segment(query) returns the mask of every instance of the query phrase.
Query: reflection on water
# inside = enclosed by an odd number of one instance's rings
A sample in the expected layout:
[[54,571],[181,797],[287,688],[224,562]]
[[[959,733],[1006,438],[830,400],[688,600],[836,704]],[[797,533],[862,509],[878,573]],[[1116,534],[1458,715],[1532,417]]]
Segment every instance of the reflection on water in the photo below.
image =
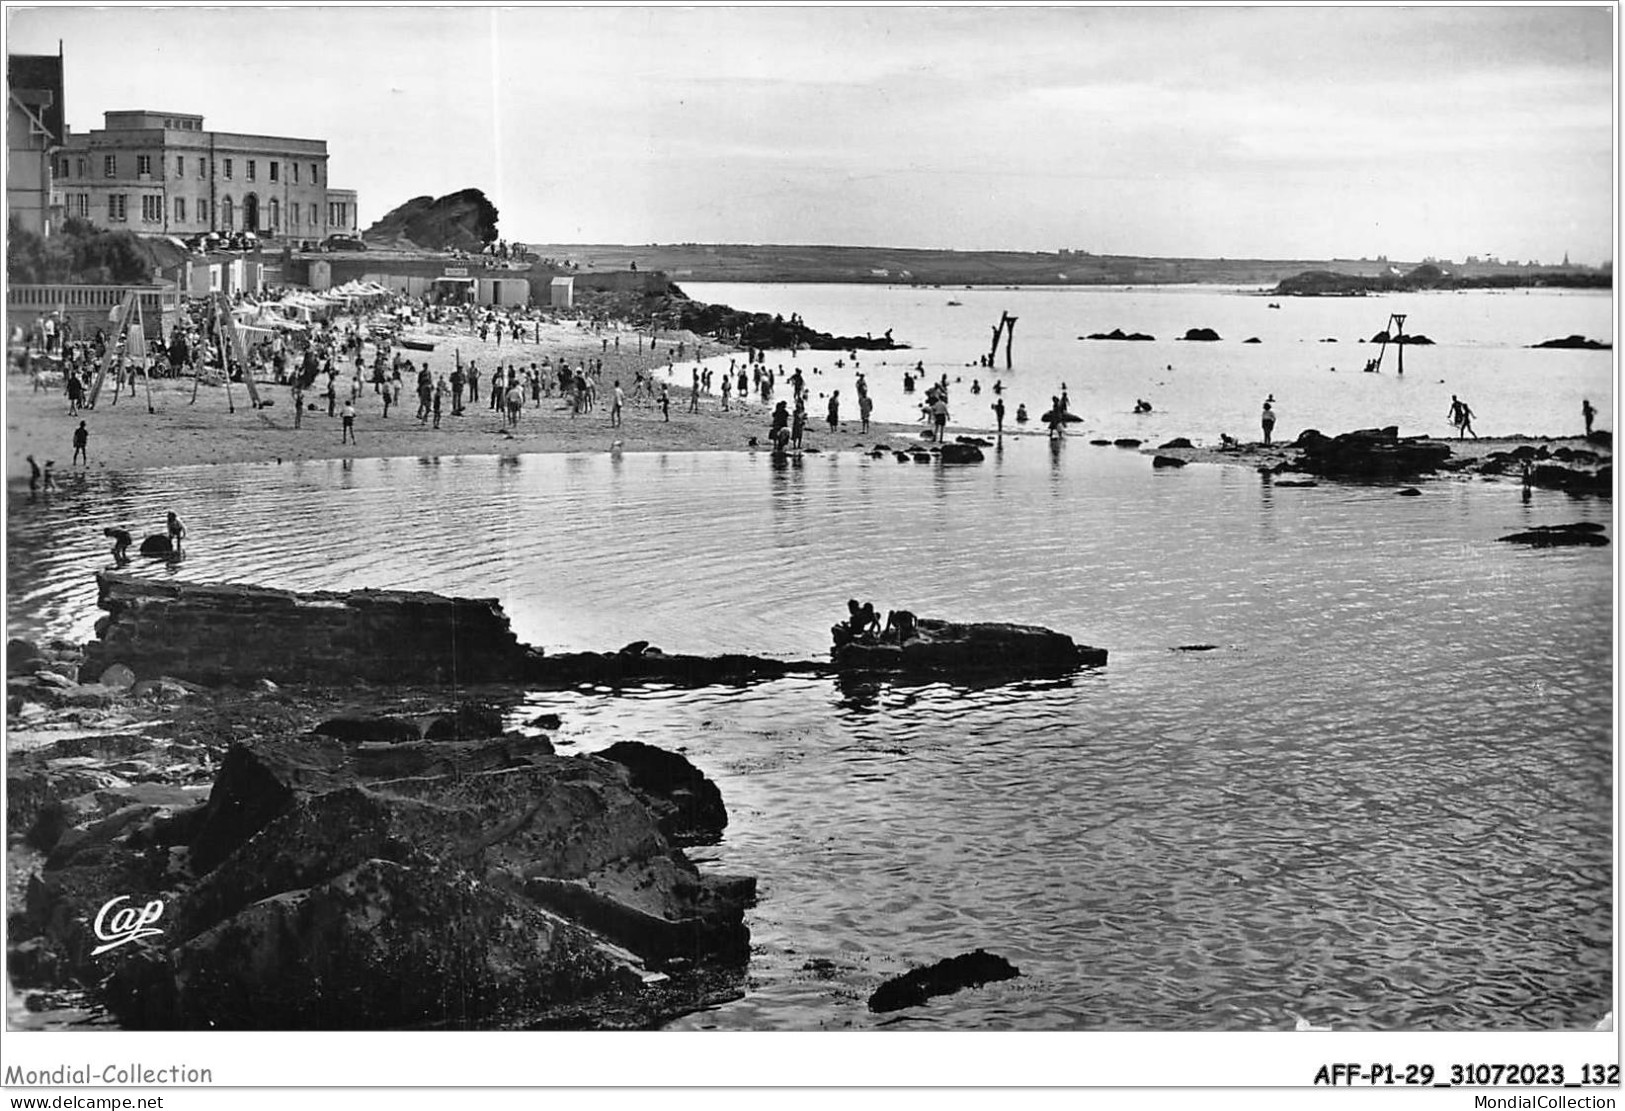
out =
[[743,1001],[683,1020],[683,1027],[814,1028],[870,1025],[867,992],[907,966],[985,945],[1022,967],[1022,979],[941,999],[890,1021],[929,1028],[1243,1029],[1283,1025],[1287,1007],[1334,1027],[1491,1029],[1575,1026],[1604,1012],[1611,982],[1611,558],[1607,550],[1528,551],[1493,541],[1527,525],[1611,519],[1610,503],[1454,480],[1427,484],[1410,500],[1382,487],[1281,488],[1234,467],[1153,471],[1145,457],[1074,440],[1013,440],[980,467],[950,468],[834,454],[775,464],[765,455],[649,455],[430,459],[212,468],[91,479],[47,504],[14,499],[8,513],[9,632],[89,635],[106,523],[156,530],[170,507],[188,522],[188,558],[178,569],[137,563],[138,573],[311,589],[393,585],[501,598],[522,639],[549,647],[608,648],[639,638],[676,650],[820,654],[848,596],[931,615],[1044,623],[1111,650],[1109,666],[1062,681],[982,686],[867,684],[803,678],[732,688],[535,693],[532,703],[562,713],[561,751],[586,751],[629,737],[679,748],[720,784],[732,818],[725,841],[704,857],[760,877],[751,990]]

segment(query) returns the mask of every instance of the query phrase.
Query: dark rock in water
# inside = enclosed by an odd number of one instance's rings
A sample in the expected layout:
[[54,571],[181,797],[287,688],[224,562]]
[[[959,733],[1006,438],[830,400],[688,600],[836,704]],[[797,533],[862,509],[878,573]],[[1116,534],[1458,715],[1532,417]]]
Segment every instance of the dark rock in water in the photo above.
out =
[[108,611],[107,624],[85,651],[80,677],[96,676],[111,663],[124,663],[142,678],[169,676],[205,683],[251,683],[265,677],[279,683],[362,679],[389,683],[495,681],[522,679],[529,669],[533,652],[518,642],[497,600],[448,598],[422,592],[365,590],[303,593],[249,586],[162,581],[112,572],[97,575],[100,607]]
[[1325,337],[1318,342],[1325,343],[1336,343],[1339,341],[1334,337]]
[[1243,341],[1244,344],[1259,344],[1262,342],[1260,338],[1255,336],[1256,337],[1251,337]]
[[1193,444],[1188,438],[1182,437],[1177,437],[1159,446],[1159,450],[1188,449],[1193,448]]
[[1311,480],[1277,479],[1270,484],[1274,487],[1279,488],[1311,488],[1318,487],[1318,482]]
[[869,998],[868,1007],[873,1012],[884,1013],[920,1005],[933,997],[1019,977],[1019,969],[1003,958],[978,949],[970,953],[948,958],[926,967],[914,969],[884,982]]
[[1139,448],[1144,441],[1134,438],[1118,438],[1113,441],[1114,446],[1122,448]]
[[1604,466],[1595,471],[1552,464],[1541,464],[1533,467],[1530,473],[1530,483],[1545,488],[1560,489],[1576,493],[1606,494],[1612,491],[1612,466]]
[[139,554],[146,556],[168,556],[174,554],[174,548],[169,536],[165,534],[149,534],[142,541],[138,549]]
[[1301,434],[1295,443],[1302,453],[1296,463],[1297,469],[1320,476],[1346,478],[1385,479],[1435,472],[1452,455],[1449,446],[1421,438],[1400,440],[1397,427],[1390,427],[1356,431],[1329,438],[1312,429]]
[[910,453],[903,451],[895,451],[894,454],[897,462],[902,463],[906,463],[910,461]]
[[1068,673],[1081,666],[1103,666],[1108,656],[1104,649],[1078,645],[1068,636],[1042,627],[1001,623],[958,623],[922,618],[916,624],[917,635],[902,643],[853,641],[836,646],[831,653],[836,669],[842,672],[914,672],[1053,675]]
[[1397,491],[1397,496],[1410,497],[1417,497],[1421,496],[1421,491],[1413,487],[1408,487]]
[[650,647],[650,642],[643,640],[631,642],[619,649],[619,654],[629,656],[641,656]]
[[955,436],[955,442],[984,448],[993,446],[993,442],[980,437],[968,436]]
[[1607,546],[1610,541],[1601,534],[1604,527],[1591,521],[1572,524],[1553,526],[1540,526],[1498,538],[1499,542],[1518,543],[1536,547]]
[[1564,349],[1609,350],[1613,348],[1611,344],[1589,339],[1579,334],[1573,334],[1563,339],[1551,339],[1532,345],[1533,349]]
[[1092,439],[1088,442],[1094,446],[1112,446],[1112,441],[1107,439]]
[[1217,341],[1221,338],[1217,332],[1210,328],[1190,328],[1182,338],[1186,341],[1205,342]]
[[1115,328],[1109,333],[1093,333],[1079,339],[1122,341],[1142,342],[1153,341],[1154,337],[1148,334],[1140,333],[1125,334],[1120,328]]
[[1191,644],[1177,646],[1172,650],[1183,652],[1205,652],[1217,650],[1219,646],[1211,644]]
[[631,787],[651,803],[662,831],[673,844],[679,846],[714,844],[720,841],[728,821],[720,790],[682,755],[637,741],[622,741],[596,753],[596,757],[618,763],[627,769]]
[[1187,461],[1176,457],[1161,455],[1156,455],[1152,461],[1153,468],[1181,468],[1187,466]]
[[1386,331],[1374,333],[1369,342],[1378,344],[1413,345],[1423,346],[1434,345],[1434,341],[1430,338],[1423,334],[1405,335],[1397,337],[1389,335]]
[[923,451],[917,451],[912,454],[912,458],[915,463],[929,463],[933,461],[933,457],[929,452]]
[[18,665],[24,662],[41,658],[41,653],[39,649],[33,642],[19,638],[11,638],[7,640],[6,654],[9,674],[19,674],[20,670]]
[[958,464],[975,463],[983,461],[984,455],[980,448],[971,444],[947,442],[941,445],[940,452],[941,461],[945,464]]

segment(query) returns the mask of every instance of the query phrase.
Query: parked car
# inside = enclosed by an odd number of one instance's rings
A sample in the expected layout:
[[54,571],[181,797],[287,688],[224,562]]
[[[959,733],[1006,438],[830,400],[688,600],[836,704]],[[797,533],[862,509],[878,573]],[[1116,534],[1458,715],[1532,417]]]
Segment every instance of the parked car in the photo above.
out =
[[359,237],[335,234],[328,237],[322,241],[321,247],[322,251],[363,251],[367,249],[365,244]]

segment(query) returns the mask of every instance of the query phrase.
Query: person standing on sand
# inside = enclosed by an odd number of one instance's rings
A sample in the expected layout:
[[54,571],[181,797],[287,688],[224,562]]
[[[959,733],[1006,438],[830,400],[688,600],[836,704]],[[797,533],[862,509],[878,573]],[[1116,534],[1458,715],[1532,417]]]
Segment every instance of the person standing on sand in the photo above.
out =
[[624,401],[624,395],[619,380],[615,380],[613,387],[610,417],[612,427],[620,427],[622,423],[622,417]]
[[859,409],[861,424],[861,431],[866,434],[870,431],[870,421],[873,405],[872,398],[865,392],[860,392]]
[[1459,399],[1456,395],[1452,395],[1452,403],[1449,414],[1449,420],[1458,428],[1458,440],[1462,439],[1470,432],[1476,440],[1478,436],[1471,426],[1471,421],[1475,415],[1467,404]]
[[1592,434],[1593,424],[1596,414],[1596,410],[1588,398],[1582,400],[1581,411],[1585,426],[1585,435],[1589,438]]
[[42,475],[40,467],[32,455],[27,455],[25,458],[30,467],[29,487],[31,495],[37,493],[40,483]]
[[832,392],[828,405],[827,414],[828,425],[831,433],[837,432],[839,427],[839,389]]
[[1272,435],[1276,420],[1276,415],[1270,402],[1266,400],[1263,404],[1261,416],[1261,424],[1263,436],[1263,442],[1265,446],[1271,445]]
[[801,451],[803,436],[807,420],[806,410],[799,400],[792,416],[791,427],[791,445],[793,450]]
[[84,465],[88,465],[88,431],[85,420],[81,420],[72,437],[73,447],[73,464],[78,464],[82,461]]
[[[291,386],[292,402],[294,413],[294,429],[302,428],[302,416],[305,404],[304,397],[304,388],[299,376],[295,375]],[[386,396],[386,416],[387,414],[387,394]]]
[[445,379],[443,374],[436,384],[432,397],[432,427],[438,431],[442,415],[443,399],[447,391]]
[[353,401],[346,399],[341,412],[341,444],[348,442],[355,443],[354,423],[356,410]]
[[1002,397],[997,397],[991,408],[995,415],[996,421],[997,433],[1002,436],[1003,425],[1006,409]]
[[521,410],[523,405],[523,391],[515,384],[509,387],[506,396],[506,401],[508,417],[508,423],[517,429]]
[[476,363],[471,360],[466,375],[468,394],[468,400],[471,405],[479,400],[479,375]]

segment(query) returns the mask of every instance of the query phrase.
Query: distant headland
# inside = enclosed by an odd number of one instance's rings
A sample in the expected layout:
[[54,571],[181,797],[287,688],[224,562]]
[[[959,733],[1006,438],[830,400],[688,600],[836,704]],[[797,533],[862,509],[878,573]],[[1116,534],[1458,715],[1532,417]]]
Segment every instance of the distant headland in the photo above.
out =
[[[1545,285],[1608,288],[1613,270],[1564,264],[1515,263],[1474,257],[1462,263],[1434,260],[1408,264],[1387,259],[1214,259],[1103,255],[1065,250],[1056,252],[966,251],[854,246],[714,244],[693,243],[625,245],[531,243],[530,250],[543,256],[571,260],[583,271],[626,270],[635,263],[639,271],[661,271],[677,282],[811,282],[961,286],[1013,285],[1086,286],[1165,284],[1211,284],[1277,286],[1314,272],[1328,277],[1318,295],[1385,290],[1437,271],[1436,281],[1420,288],[1438,288],[1451,282],[1474,282],[1473,288]],[[1290,290],[1282,288],[1282,295],[1309,295],[1316,282],[1309,280]]]

